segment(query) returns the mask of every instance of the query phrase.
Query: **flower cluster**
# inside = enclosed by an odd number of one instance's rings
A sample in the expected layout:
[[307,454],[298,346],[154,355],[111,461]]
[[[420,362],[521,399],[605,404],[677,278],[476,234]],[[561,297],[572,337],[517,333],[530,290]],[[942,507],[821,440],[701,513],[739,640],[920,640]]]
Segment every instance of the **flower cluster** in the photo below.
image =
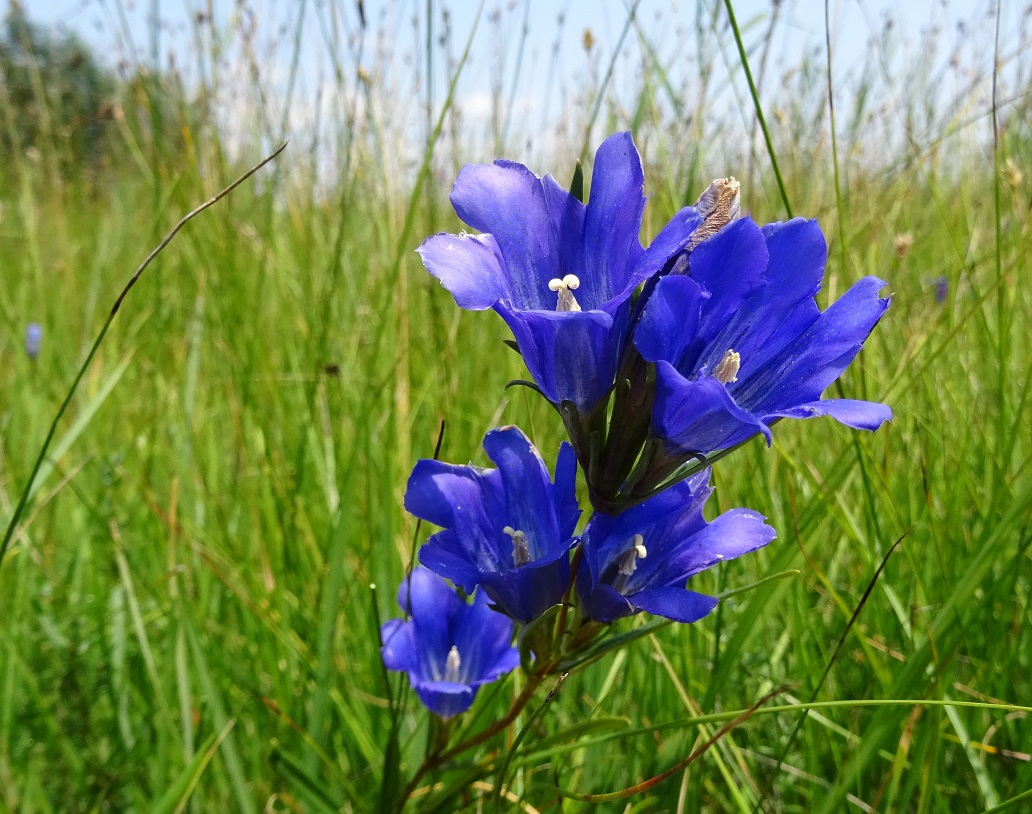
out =
[[[877,295],[885,282],[865,277],[822,313],[814,300],[823,280],[828,248],[816,221],[800,219],[762,226],[740,213],[740,185],[732,178],[715,180],[694,205],[680,210],[646,248],[639,239],[645,203],[643,165],[629,133],[607,138],[596,154],[588,203],[553,180],[507,160],[463,168],[451,193],[454,211],[479,234],[434,234],[418,250],[424,264],[465,310],[495,310],[508,325],[536,388],[556,409],[570,438],[558,451],[553,473],[525,434],[512,425],[490,431],[483,446],[495,469],[420,460],[409,479],[404,506],[414,515],[439,527],[418,553],[424,568],[414,570],[398,602],[412,619],[383,626],[385,665],[408,672],[424,703],[445,718],[467,708],[478,685],[514,668],[520,659],[508,648],[514,622],[545,671],[564,652],[583,646],[612,622],[642,611],[689,624],[708,614],[717,600],[686,588],[693,574],[766,545],[776,534],[760,514],[735,508],[707,523],[702,511],[711,492],[709,465],[758,434],[771,443],[771,425],[782,419],[827,415],[852,428],[874,430],[892,416],[886,405],[822,396],[855,357],[889,303]],[[577,470],[581,470],[594,513],[578,533]],[[459,599],[439,577],[476,596],[473,605]],[[540,620],[557,607],[556,619],[543,634]]]

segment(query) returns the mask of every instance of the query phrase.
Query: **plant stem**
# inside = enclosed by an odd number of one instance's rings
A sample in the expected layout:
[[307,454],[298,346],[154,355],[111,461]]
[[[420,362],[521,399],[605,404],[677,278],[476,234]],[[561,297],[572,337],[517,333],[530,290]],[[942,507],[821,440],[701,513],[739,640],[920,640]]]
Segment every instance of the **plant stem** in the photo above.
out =
[[763,133],[765,142],[785,210],[789,220],[793,217],[792,209],[777,161],[775,152],[765,119],[757,90],[749,67],[747,55],[734,13],[731,0],[724,0],[730,23],[754,105],[759,124]]
[[527,684],[503,717],[477,734],[448,749],[428,755],[422,764],[402,791],[401,802],[407,800],[415,790],[420,780],[429,772],[457,756],[485,742],[508,727],[519,715],[530,701],[548,673],[558,662],[554,658],[544,665],[530,677]]

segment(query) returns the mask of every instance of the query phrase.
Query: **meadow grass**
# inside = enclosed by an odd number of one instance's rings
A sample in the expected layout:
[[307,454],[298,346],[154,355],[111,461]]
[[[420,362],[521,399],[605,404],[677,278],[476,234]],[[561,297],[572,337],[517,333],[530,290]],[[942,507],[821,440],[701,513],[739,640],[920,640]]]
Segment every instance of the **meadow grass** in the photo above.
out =
[[[133,288],[85,375],[39,472],[0,573],[0,809],[15,811],[368,811],[380,806],[391,723],[389,692],[378,658],[377,620],[395,616],[394,591],[423,529],[402,511],[403,486],[415,460],[432,454],[443,424],[442,460],[485,462],[479,441],[491,426],[519,422],[544,450],[555,450],[563,429],[552,411],[529,391],[504,387],[525,372],[493,315],[460,312],[411,251],[427,233],[459,229],[445,196],[465,144],[449,96],[426,115],[424,155],[397,172],[412,138],[398,109],[372,104],[385,76],[350,77],[340,103],[349,117],[335,145],[292,144],[274,165],[188,225]],[[1032,572],[1030,197],[1027,101],[1010,105],[994,147],[989,108],[961,104],[923,133],[907,125],[895,153],[873,163],[863,131],[899,112],[886,110],[829,135],[824,63],[803,61],[798,72],[808,91],[762,104],[793,213],[819,218],[830,245],[824,304],[866,273],[888,280],[894,303],[841,384],[842,394],[890,403],[896,418],[875,434],[857,434],[826,420],[779,424],[771,450],[757,439],[714,469],[720,510],[745,504],[765,514],[780,536],[769,548],[698,577],[692,587],[715,594],[755,583],[695,626],[663,626],[572,676],[510,755],[501,806],[558,810],[554,786],[576,794],[617,790],[662,772],[773,688],[782,692],[676,778],[607,811],[1023,811],[1032,784],[1032,628],[1027,624]],[[275,124],[229,151],[206,122],[191,122],[180,151],[123,131],[131,168],[70,180],[53,171],[61,138],[15,155],[1,175],[0,520],[6,528],[52,419],[131,271],[174,222],[266,153]],[[604,58],[580,88],[589,104],[565,111],[575,147],[559,140],[552,171],[562,180],[593,133],[632,126],[644,153],[651,200],[645,238],[706,185],[706,166],[744,178],[743,204],[760,223],[786,216],[769,159],[717,116],[707,122],[652,53],[646,23],[628,19],[645,67],[635,110],[611,102]],[[428,779],[411,810],[478,810],[499,779],[461,766]],[[739,78],[735,43],[719,5],[700,4],[698,58]],[[409,692],[396,746],[402,780],[420,763],[428,717]],[[520,687],[516,677],[481,693],[471,717],[490,722]],[[43,352],[33,361],[20,348],[25,323],[43,324]],[[340,166],[329,184],[316,168],[331,147]],[[498,150],[527,161],[500,123]],[[461,75],[464,43],[450,43],[452,77]],[[594,805],[565,799],[562,811],[594,810]],[[751,130],[753,100],[737,97]],[[746,50],[755,70],[764,40]]]

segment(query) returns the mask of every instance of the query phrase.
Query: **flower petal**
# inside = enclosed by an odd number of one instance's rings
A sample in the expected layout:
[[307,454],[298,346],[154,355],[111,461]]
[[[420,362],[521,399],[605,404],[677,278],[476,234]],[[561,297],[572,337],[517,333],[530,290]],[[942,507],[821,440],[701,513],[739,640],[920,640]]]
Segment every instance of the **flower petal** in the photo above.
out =
[[862,347],[864,342],[888,306],[890,300],[877,297],[877,293],[886,283],[874,277],[867,277],[859,281],[817,318],[809,328],[787,345],[758,372],[741,379],[729,388],[739,404],[759,415],[776,415],[800,404],[818,401],[822,393],[846,368]]
[[435,573],[450,580],[468,594],[472,592],[478,583],[481,570],[488,567],[499,567],[488,560],[492,553],[487,547],[482,547],[482,554],[476,559],[471,559],[470,547],[464,546],[460,537],[454,530],[449,529],[433,534],[419,550],[418,557],[421,564]]
[[584,257],[586,276],[589,271],[595,286],[594,299],[581,307],[598,308],[603,303],[627,293],[632,271],[643,252],[638,239],[645,204],[644,189],[644,174],[640,158],[629,132],[612,135],[601,144],[596,153],[584,226]]
[[588,618],[600,622],[610,622],[633,614],[637,611],[625,597],[609,585],[594,583],[589,577],[579,577],[577,583],[578,595],[583,606],[583,611]]
[[761,227],[769,255],[767,275],[770,282],[768,293],[785,302],[796,303],[814,297],[821,287],[827,259],[827,243],[817,221],[813,219],[796,218],[786,222],[769,223]]
[[458,466],[428,459],[418,461],[410,476],[405,496],[405,507],[413,515],[447,529],[433,536],[427,544],[432,549],[420,553],[420,560],[433,570],[461,585],[466,590],[472,590],[468,572],[456,571],[461,560],[486,568],[497,567],[498,562],[507,562],[510,555],[506,540],[497,533],[493,519],[506,508],[500,475],[496,471],[470,466]]
[[693,345],[700,346],[697,337],[701,309],[708,296],[693,278],[683,275],[670,275],[659,280],[649,298],[634,334],[634,342],[639,352],[645,360],[651,362],[666,361],[677,367],[681,367],[680,361],[686,350]]
[[[466,610],[454,630],[454,643],[459,653],[461,661],[460,674],[463,680],[471,684],[494,680],[502,674],[494,671],[509,658],[508,653],[512,650],[513,623],[508,617],[490,608],[487,597],[482,590],[478,590],[473,604]],[[518,651],[515,658],[518,664]]]
[[[545,202],[556,231],[560,261],[555,277],[560,278],[571,273],[580,277],[580,288],[576,290],[576,297],[583,310],[590,310],[596,306],[585,304],[597,302],[597,275],[585,274],[584,253],[585,205],[548,174],[542,180]],[[549,308],[554,309],[556,304],[556,294],[548,298]]]
[[667,449],[678,454],[700,453],[705,454],[732,446],[760,433],[765,436],[769,445],[772,439],[769,428],[752,414],[740,408],[731,397],[723,384],[713,378],[705,377],[692,382],[684,378],[668,362],[660,361],[657,365],[656,394],[652,417],[653,431],[666,442]]
[[568,584],[569,574],[568,548],[551,553],[550,559],[542,559],[508,571],[484,573],[479,577],[481,587],[500,609],[517,621],[528,624],[539,616],[547,609],[560,602]]
[[697,364],[712,370],[727,350],[732,349],[740,354],[743,368],[738,377],[745,378],[753,371],[761,369],[765,363],[810,326],[819,315],[819,310],[813,298],[820,288],[827,256],[827,244],[817,222],[813,220],[795,219],[786,223],[768,224],[761,228],[769,256],[766,274],[769,284],[753,294],[743,306],[731,314],[719,332],[712,339]]
[[[682,551],[693,544],[697,534],[705,529],[707,524],[703,516],[703,509],[713,490],[709,485],[709,469],[701,473],[706,479],[699,483],[696,478],[676,484],[621,515],[621,520],[628,514],[627,524],[613,537],[617,540],[629,540],[636,531],[643,536],[648,553],[645,558],[637,560],[635,571],[631,574],[622,590],[628,595],[650,587],[662,587],[674,584],[682,587],[687,577],[674,567]],[[621,543],[610,553],[610,557],[619,556],[627,547],[627,543]]]
[[381,653],[384,664],[387,669],[395,671],[420,671],[418,649],[415,639],[415,628],[411,621],[407,622],[400,619],[393,619],[384,623],[381,628]]
[[413,681],[413,686],[422,703],[433,713],[443,718],[447,718],[462,713],[470,707],[476,695],[476,689],[468,685],[449,682],[422,682]]
[[775,535],[762,516],[748,509],[731,510],[707,525],[702,514],[705,502],[712,492],[709,484],[710,470],[704,469],[692,477],[673,486],[616,517],[595,514],[585,530],[582,541],[584,556],[578,576],[577,589],[587,616],[606,622],[642,610],[683,622],[693,622],[708,613],[716,603],[716,599],[685,590],[684,585],[690,576],[718,562],[733,558],[767,544]]
[[633,595],[629,600],[637,609],[683,623],[694,623],[712,611],[719,602],[716,598],[677,587],[669,587],[645,590]]
[[417,250],[426,268],[453,296],[458,306],[470,310],[483,310],[491,307],[500,299],[508,297],[508,286],[497,245],[492,235],[454,235],[442,233],[427,238]]
[[490,233],[496,240],[508,275],[509,295],[514,306],[520,309],[549,309],[555,307],[555,295],[548,290],[548,282],[556,276],[559,269],[559,254],[555,229],[550,217],[541,180],[522,164],[506,161],[497,161],[490,165],[467,165],[461,170],[451,193],[451,202],[462,220],[479,231]]
[[426,679],[437,679],[444,675],[446,657],[454,641],[453,631],[468,611],[468,607],[442,578],[426,568],[416,567],[402,582],[398,593],[403,597],[407,593],[407,605],[414,628],[414,637],[421,660],[421,676]]
[[520,666],[520,657],[519,650],[514,647],[510,647],[500,654],[494,664],[484,671],[481,678],[478,683],[487,683],[496,680],[509,673]]
[[417,517],[444,528],[453,528],[487,497],[501,493],[501,478],[492,471],[476,467],[450,464],[431,459],[420,459],[409,476],[404,502],[406,510]]
[[705,526],[703,508],[712,491],[708,486],[709,469],[702,471],[703,481],[697,477],[676,484],[616,516],[601,514],[594,514],[584,530],[583,541],[584,557],[596,582],[630,546],[635,534],[643,535],[648,552],[646,557],[637,561],[635,571],[627,582],[626,594],[633,585],[645,586],[654,582],[665,585],[671,581],[665,577],[669,561],[686,540]]
[[795,418],[805,418],[823,415],[828,415],[843,424],[852,428],[873,431],[892,419],[892,410],[886,405],[874,402],[846,399],[824,399],[807,403],[776,414],[782,417]]
[[698,210],[689,206],[681,209],[661,230],[641,256],[633,272],[631,283],[636,285],[664,269],[670,261],[687,247],[696,230],[702,222],[702,217]]
[[513,333],[525,363],[535,382],[551,402],[572,401],[581,412],[589,412],[613,384],[625,329],[629,303],[625,303],[614,318],[602,311],[562,312],[524,312],[511,310],[500,304],[495,309],[506,321]]
[[732,509],[720,515],[693,536],[688,544],[679,549],[669,565],[671,578],[681,585],[687,578],[720,562],[730,560],[763,547],[776,538],[776,531],[765,523],[765,518],[757,512],[747,509]]
[[517,426],[507,426],[487,432],[483,444],[485,451],[498,468],[507,502],[505,516],[495,519],[495,525],[508,525],[525,533],[533,562],[553,554],[552,546],[559,538],[558,519],[553,508],[553,487],[547,467],[540,454],[527,437]]
[[564,540],[572,537],[581,514],[576,494],[576,486],[577,464],[575,452],[569,443],[563,442],[560,447],[555,466],[554,489],[555,501],[559,522],[559,537]]
[[765,274],[769,257],[763,234],[751,218],[746,217],[732,222],[696,247],[690,256],[690,276],[711,295],[702,309],[700,332],[707,339],[714,337],[749,296],[768,285]]
[[519,660],[518,651],[511,646],[513,626],[509,619],[491,610],[486,597],[480,592],[471,605],[461,600],[444,580],[419,566],[406,577],[399,589],[399,603],[412,614],[408,621],[392,620],[381,627],[383,663],[388,669],[406,671],[422,702],[436,714],[446,717],[462,712],[471,704],[478,686],[496,679],[516,666]]

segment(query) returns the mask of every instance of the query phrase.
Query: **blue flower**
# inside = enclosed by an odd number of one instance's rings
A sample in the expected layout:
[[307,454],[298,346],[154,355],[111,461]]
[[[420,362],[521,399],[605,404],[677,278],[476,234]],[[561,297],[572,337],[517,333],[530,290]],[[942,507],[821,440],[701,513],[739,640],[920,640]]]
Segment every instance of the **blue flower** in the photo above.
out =
[[26,354],[29,358],[36,359],[40,351],[43,332],[42,328],[38,323],[32,322],[26,327],[24,346]]
[[428,271],[450,291],[460,307],[472,310],[495,309],[509,326],[535,383],[552,403],[572,402],[580,413],[589,413],[612,386],[627,336],[631,294],[638,284],[663,269],[669,259],[686,247],[702,218],[693,207],[682,210],[646,251],[641,247],[638,236],[645,204],[643,166],[629,132],[610,136],[596,151],[590,199],[586,206],[549,176],[538,177],[522,164],[499,160],[490,165],[467,165],[460,173],[450,196],[459,217],[482,234],[438,234],[427,239],[418,250]]
[[406,672],[421,701],[434,713],[442,717],[449,717],[463,712],[471,705],[480,686],[498,679],[519,665],[519,653],[511,645],[513,626],[511,620],[489,608],[485,596],[479,592],[472,604],[462,601],[444,580],[424,568],[417,567],[401,584],[398,595],[398,604],[410,617],[407,621],[399,619],[389,620],[381,628],[382,656],[385,666],[390,670]]
[[758,433],[771,440],[770,424],[779,419],[829,415],[849,427],[873,430],[891,418],[891,410],[883,404],[847,399],[822,399],[822,394],[852,361],[890,302],[877,296],[885,282],[871,276],[860,280],[823,313],[814,300],[821,285],[828,248],[816,222],[800,219],[759,227],[749,218],[737,220],[695,248],[689,257],[688,274],[671,274],[660,280],[646,305],[634,341],[643,358],[656,364],[656,390],[652,416],[652,433],[662,439],[667,456],[706,454],[734,446]]
[[684,588],[688,578],[722,561],[729,560],[764,546],[777,536],[761,515],[748,509],[731,509],[707,524],[702,509],[711,492],[708,468],[615,517],[596,513],[585,528],[582,543],[584,554],[576,585],[584,616],[604,623],[642,611],[686,623],[697,622],[717,605],[717,599]]
[[436,573],[451,580],[469,594],[479,585],[503,612],[520,622],[529,622],[560,601],[569,581],[568,552],[574,542],[573,533],[580,514],[575,492],[576,463],[571,446],[563,444],[558,455],[554,484],[540,455],[520,429],[512,426],[492,430],[484,438],[484,448],[498,469],[453,465],[433,460],[419,460],[409,479],[405,500],[406,509],[414,515],[442,527],[420,550],[420,561]]

